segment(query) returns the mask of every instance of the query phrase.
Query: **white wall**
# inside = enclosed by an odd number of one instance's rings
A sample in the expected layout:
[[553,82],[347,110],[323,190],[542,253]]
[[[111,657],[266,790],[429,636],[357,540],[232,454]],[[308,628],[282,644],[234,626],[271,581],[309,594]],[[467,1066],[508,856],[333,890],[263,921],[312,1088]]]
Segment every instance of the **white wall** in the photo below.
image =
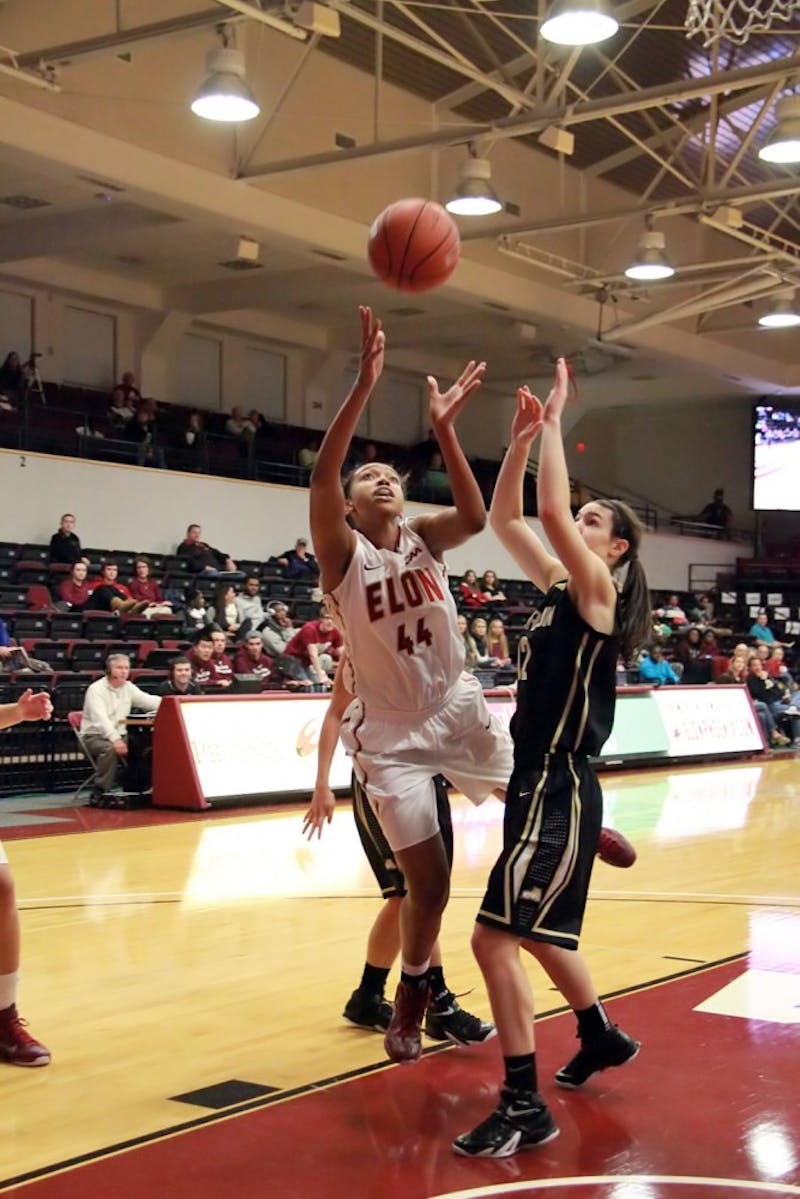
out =
[[[308,535],[308,491],[295,488],[31,454],[0,450],[0,540],[47,543],[64,510],[76,513],[78,533],[84,546],[171,554],[190,523],[201,523],[205,540],[236,558],[265,559],[291,546],[298,536]],[[641,554],[652,589],[687,589],[690,563],[730,564],[748,548],[730,543],[648,533]],[[502,577],[521,578],[519,570],[488,528],[448,555],[447,562],[451,574],[461,574],[467,569],[493,569]],[[408,504],[409,515],[428,509],[426,505]],[[530,522],[541,533],[538,521]]]

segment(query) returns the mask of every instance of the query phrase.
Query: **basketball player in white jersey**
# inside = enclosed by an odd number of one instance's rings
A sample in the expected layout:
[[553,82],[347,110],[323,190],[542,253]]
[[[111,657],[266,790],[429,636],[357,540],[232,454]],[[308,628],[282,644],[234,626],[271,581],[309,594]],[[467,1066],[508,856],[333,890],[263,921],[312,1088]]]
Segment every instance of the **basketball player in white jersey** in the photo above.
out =
[[[16,1005],[20,957],[20,929],[12,876],[4,849],[0,842],[0,1059],[14,1065],[25,1067],[46,1066],[50,1061],[50,1051],[29,1033],[24,1020],[19,1016]],[[23,722],[49,719],[52,713],[52,704],[48,693],[27,690],[16,702],[0,705],[0,730]]]
[[421,1026],[428,1001],[430,959],[449,894],[449,868],[437,817],[434,778],[440,772],[476,803],[494,791],[503,792],[512,769],[510,737],[488,710],[478,680],[464,673],[464,652],[442,555],[484,527],[487,515],[481,493],[456,436],[453,421],[481,382],[486,364],[470,362],[454,385],[442,395],[434,378],[428,377],[430,420],[448,473],[454,507],[405,521],[403,485],[394,467],[378,462],[363,464],[342,485],[341,472],[353,435],[383,367],[385,338],[381,325],[368,308],[361,308],[362,341],[359,372],[354,386],[325,434],[311,478],[311,530],[324,593],[346,642],[349,666],[345,686],[356,695],[342,721],[342,739],[404,877],[408,891],[401,904],[401,979],[384,1045],[392,1061],[415,1062],[421,1053]]

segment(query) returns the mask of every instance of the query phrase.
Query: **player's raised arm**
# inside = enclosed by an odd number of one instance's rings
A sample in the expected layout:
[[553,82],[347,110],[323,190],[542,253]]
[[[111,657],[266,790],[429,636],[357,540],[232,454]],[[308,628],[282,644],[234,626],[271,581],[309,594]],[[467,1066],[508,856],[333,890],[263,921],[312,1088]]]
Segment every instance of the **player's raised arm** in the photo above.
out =
[[492,530],[526,575],[541,591],[546,592],[553,583],[565,577],[566,571],[561,562],[550,554],[534,531],[524,519],[523,498],[524,480],[531,446],[541,430],[543,421],[542,403],[525,386],[519,389],[517,396],[517,408],[512,422],[510,443],[495,484],[489,517]]
[[431,424],[440,448],[454,502],[452,506],[433,516],[416,518],[414,525],[434,555],[460,544],[485,527],[487,517],[484,501],[474,475],[457,437],[454,422],[470,395],[481,385],[486,367],[485,362],[470,361],[454,384],[444,393],[440,392],[437,381],[431,376],[427,377]]
[[310,483],[310,522],[314,551],[320,566],[322,588],[327,591],[337,586],[344,574],[352,552],[353,534],[345,519],[346,506],[341,481],[341,474],[348,450],[362,413],[383,370],[385,337],[381,324],[368,307],[359,308],[362,335],[359,370],[354,385],[327,430],[312,471]]

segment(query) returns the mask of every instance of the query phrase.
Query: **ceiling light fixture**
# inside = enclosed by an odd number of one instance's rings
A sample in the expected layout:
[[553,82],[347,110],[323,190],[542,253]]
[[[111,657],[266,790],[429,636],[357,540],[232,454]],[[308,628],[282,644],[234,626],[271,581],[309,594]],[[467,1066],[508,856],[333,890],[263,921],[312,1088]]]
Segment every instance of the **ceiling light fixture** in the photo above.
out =
[[192,112],[207,120],[232,123],[250,120],[259,115],[260,108],[245,79],[244,55],[238,50],[224,45],[208,53],[206,66],[207,76],[191,104]]
[[759,158],[767,162],[781,164],[800,162],[800,96],[794,95],[779,100],[775,107],[776,123],[759,152]]
[[547,16],[540,29],[540,34],[545,40],[562,45],[580,46],[602,42],[615,34],[619,27],[617,20],[611,13],[605,0],[555,0],[549,11]]
[[769,310],[760,316],[758,322],[759,326],[763,328],[790,328],[800,325],[800,313],[795,302],[794,292],[792,291],[775,298]]
[[491,183],[491,165],[488,159],[470,156],[459,168],[459,182],[454,196],[446,202],[445,207],[452,214],[464,216],[482,216],[494,214],[501,211],[503,206]]
[[639,241],[634,261],[625,270],[626,277],[639,281],[655,281],[668,278],[675,274],[675,270],[666,259],[665,250],[665,237],[663,233],[652,228],[652,217],[647,217],[646,228]]

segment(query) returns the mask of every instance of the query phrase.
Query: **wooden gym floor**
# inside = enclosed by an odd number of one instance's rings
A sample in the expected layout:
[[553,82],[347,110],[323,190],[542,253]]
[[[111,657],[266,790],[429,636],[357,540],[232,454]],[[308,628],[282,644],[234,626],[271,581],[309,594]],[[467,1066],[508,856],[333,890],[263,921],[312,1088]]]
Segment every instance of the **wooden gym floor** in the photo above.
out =
[[[580,1093],[558,1091],[551,1074],[575,1050],[573,1022],[532,962],[537,1010],[548,1015],[539,1030],[540,1079],[562,1135],[540,1151],[497,1162],[470,1162],[451,1154],[450,1139],[486,1115],[495,1101],[502,1066],[497,1040],[471,1050],[434,1047],[410,1070],[386,1065],[380,1037],[343,1024],[340,1009],[360,977],[366,934],[379,904],[344,801],[319,844],[307,845],[300,832],[302,805],[193,815],[111,812],[0,802],[0,829],[16,878],[23,923],[22,1013],[54,1053],[51,1067],[34,1071],[0,1066],[0,1193],[38,1199],[71,1199],[77,1195],[293,1198],[534,1194],[559,1188],[570,1199],[690,1199],[737,1194],[800,1195],[800,871],[800,761],[767,757],[733,764],[603,776],[607,821],[635,840],[640,860],[629,872],[597,864],[582,944],[613,1017],[644,1041],[636,1063],[596,1077]],[[475,810],[459,797],[453,801],[456,850],[453,891],[442,936],[448,982],[471,1010],[487,1016],[490,1008],[468,945],[472,922],[500,837],[501,806],[494,800]]]

